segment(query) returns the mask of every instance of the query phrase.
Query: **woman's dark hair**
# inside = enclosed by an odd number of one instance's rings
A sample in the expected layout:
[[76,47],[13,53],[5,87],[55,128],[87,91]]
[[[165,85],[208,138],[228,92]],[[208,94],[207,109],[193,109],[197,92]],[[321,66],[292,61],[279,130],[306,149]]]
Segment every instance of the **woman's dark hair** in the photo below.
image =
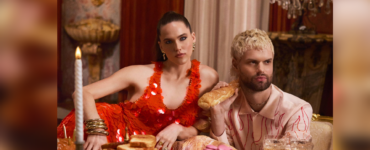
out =
[[166,59],[163,59],[163,54],[161,51],[160,47],[158,43],[160,40],[160,31],[161,27],[167,24],[175,21],[179,21],[183,22],[190,31],[191,34],[192,32],[192,30],[190,24],[186,18],[184,16],[172,11],[168,11],[170,12],[165,13],[159,21],[157,25],[157,34],[155,46],[156,60],[157,61],[165,61],[167,60],[167,56]]

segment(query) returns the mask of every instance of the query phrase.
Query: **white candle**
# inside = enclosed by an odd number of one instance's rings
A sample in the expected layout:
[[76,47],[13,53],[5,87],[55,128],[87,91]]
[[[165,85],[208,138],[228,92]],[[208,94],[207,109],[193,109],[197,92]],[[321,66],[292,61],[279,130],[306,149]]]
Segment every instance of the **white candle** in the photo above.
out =
[[76,143],[83,143],[83,101],[82,76],[82,66],[81,55],[81,51],[79,47],[77,47],[76,51],[75,74],[75,97],[74,101],[75,103],[76,125]]

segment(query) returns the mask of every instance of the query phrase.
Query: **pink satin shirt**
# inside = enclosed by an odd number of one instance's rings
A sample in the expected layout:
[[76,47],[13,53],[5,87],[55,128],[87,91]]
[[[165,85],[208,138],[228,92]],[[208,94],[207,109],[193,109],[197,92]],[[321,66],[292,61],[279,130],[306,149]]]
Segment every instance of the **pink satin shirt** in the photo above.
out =
[[266,104],[260,112],[254,112],[242,95],[239,96],[230,107],[229,112],[225,113],[224,118],[225,116],[226,130],[222,135],[216,136],[211,132],[211,137],[217,140],[224,142],[233,146],[239,150],[263,150],[263,142],[265,135],[272,135],[277,136],[287,134],[298,139],[306,139],[310,138],[310,125],[312,114],[312,108],[310,104],[303,100],[291,94],[284,92],[274,85],[272,83],[272,92]]

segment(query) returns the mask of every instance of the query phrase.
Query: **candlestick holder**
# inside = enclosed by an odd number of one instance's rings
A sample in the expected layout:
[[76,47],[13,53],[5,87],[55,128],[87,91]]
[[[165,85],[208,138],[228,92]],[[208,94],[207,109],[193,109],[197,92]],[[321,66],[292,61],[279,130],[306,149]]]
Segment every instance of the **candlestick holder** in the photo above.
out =
[[84,142],[77,142],[76,140],[75,144],[76,146],[76,150],[84,150],[83,147]]

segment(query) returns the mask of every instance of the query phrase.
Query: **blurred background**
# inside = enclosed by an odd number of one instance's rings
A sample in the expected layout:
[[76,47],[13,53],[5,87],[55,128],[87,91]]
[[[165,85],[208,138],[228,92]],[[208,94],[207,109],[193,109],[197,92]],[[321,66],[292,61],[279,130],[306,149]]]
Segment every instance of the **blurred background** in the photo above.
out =
[[334,101],[334,115],[335,123],[334,134],[338,143],[337,149],[352,150],[370,150],[370,90],[370,62],[369,58],[370,54],[370,15],[370,1],[366,0],[352,0],[350,1],[340,0],[334,2],[334,36],[335,40],[334,45],[335,50],[334,57]]
[[55,138],[49,138],[55,136],[55,127],[57,123],[55,119],[57,113],[56,109],[57,101],[57,7],[57,0],[1,0],[0,3],[0,150],[25,149],[50,149],[51,146],[55,147],[56,143]]

